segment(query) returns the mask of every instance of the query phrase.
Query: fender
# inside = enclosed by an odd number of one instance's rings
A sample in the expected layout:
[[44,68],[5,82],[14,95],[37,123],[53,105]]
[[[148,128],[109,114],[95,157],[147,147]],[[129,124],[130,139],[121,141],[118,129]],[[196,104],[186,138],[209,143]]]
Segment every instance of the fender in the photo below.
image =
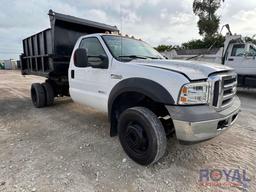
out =
[[125,79],[121,81],[116,85],[114,87],[110,93],[108,101],[108,116],[110,123],[110,136],[115,136],[117,133],[117,124],[118,116],[115,116],[117,115],[113,113],[113,106],[116,99],[123,93],[133,92],[142,94],[149,98],[158,103],[169,105],[172,105],[176,103],[171,95],[163,86],[156,82],[148,79],[140,78],[128,78],[130,79]]
[[113,120],[112,108],[115,101],[117,97],[121,95],[122,93],[133,92],[140,93],[146,96],[156,102],[163,104],[169,105],[173,105],[176,103],[171,95],[163,86],[156,82],[148,79],[140,78],[129,78],[121,81],[116,85],[114,87],[110,93],[108,101],[108,116],[109,120],[111,123],[111,134],[114,129],[115,131],[116,123],[113,124],[112,120]]
[[157,102],[168,105],[172,105],[176,103],[175,102],[173,98],[169,92],[161,85],[158,83],[148,79],[140,78],[129,78],[119,82],[117,85],[115,85],[111,92],[109,96],[108,105],[108,111],[110,115],[111,113],[112,104],[117,97],[123,93],[128,92],[135,92],[143,94],[148,97]]

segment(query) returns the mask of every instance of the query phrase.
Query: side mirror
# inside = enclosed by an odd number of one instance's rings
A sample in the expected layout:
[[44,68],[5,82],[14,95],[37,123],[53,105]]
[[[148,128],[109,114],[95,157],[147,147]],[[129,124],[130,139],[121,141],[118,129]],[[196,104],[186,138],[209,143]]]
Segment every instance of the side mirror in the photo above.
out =
[[251,52],[245,52],[244,57],[247,59],[252,59],[250,58],[255,59],[255,54],[254,54]]
[[88,65],[88,58],[86,49],[79,48],[75,50],[74,57],[74,65],[77,67],[87,67]]

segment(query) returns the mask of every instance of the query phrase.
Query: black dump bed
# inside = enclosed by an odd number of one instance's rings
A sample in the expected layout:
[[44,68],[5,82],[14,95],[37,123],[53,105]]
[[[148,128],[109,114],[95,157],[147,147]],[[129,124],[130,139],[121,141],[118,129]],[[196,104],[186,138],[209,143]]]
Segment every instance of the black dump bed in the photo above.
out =
[[36,75],[47,77],[52,76],[58,77],[59,76],[67,76],[70,57],[74,46],[78,38],[83,35],[97,33],[114,32],[118,32],[117,26],[112,26],[75,17],[54,12],[50,9],[49,13],[51,28],[45,30],[29,37],[23,40],[23,53],[20,57],[21,61],[21,69],[23,75],[27,75],[31,74]]

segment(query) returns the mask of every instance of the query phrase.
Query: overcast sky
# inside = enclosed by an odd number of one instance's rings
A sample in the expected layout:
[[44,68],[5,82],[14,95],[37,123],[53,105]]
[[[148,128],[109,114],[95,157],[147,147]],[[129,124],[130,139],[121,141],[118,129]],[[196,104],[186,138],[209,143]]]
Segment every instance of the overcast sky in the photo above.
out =
[[[103,22],[112,25],[116,25],[122,32],[142,39],[148,42],[153,46],[160,44],[178,44],[193,39],[199,38],[197,24],[197,17],[193,15],[192,8],[192,4],[193,0],[127,0],[123,1],[117,0],[0,0],[0,59],[7,59],[12,58],[17,59],[22,50],[22,39],[42,30],[49,27],[49,19],[47,14],[49,9],[53,9],[54,11],[100,22]],[[235,33],[251,36],[256,33],[256,0],[226,0],[219,12],[221,16],[221,24],[229,23],[234,34]]]

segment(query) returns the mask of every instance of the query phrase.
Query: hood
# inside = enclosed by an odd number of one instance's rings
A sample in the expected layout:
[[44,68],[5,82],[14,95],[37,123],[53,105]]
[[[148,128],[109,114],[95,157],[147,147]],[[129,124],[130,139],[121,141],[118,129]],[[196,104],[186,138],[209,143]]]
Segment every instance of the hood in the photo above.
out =
[[158,69],[168,70],[180,73],[187,77],[188,79],[192,80],[207,79],[210,74],[217,72],[232,71],[233,69],[229,67],[219,64],[210,63],[199,61],[195,61],[175,60],[143,60],[139,59],[137,60],[133,60],[132,63],[134,64],[138,64],[143,65],[149,67],[160,68]]

